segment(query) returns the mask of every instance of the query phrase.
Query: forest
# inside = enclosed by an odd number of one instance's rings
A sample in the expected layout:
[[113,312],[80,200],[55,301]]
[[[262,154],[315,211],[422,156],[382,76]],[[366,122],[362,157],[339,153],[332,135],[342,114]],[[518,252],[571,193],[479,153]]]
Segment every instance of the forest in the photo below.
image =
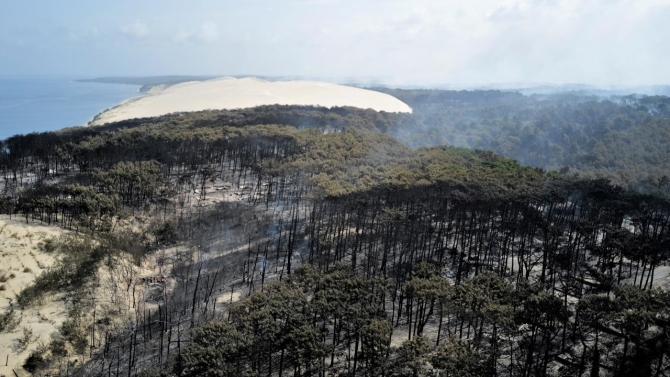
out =
[[414,115],[407,120],[399,123],[390,133],[411,147],[443,145],[451,145],[492,151],[505,157],[514,159],[521,163],[540,167],[544,169],[569,172],[596,178],[606,178],[619,185],[625,185],[637,190],[651,190],[669,176],[668,146],[670,123],[670,98],[663,96],[649,96],[635,95],[602,97],[576,92],[526,96],[516,92],[490,90],[486,91],[454,91],[386,89],[376,88],[402,100],[414,109]]
[[[667,196],[670,99],[663,97],[619,97],[606,100],[569,94],[531,97],[500,91],[457,92],[383,89],[414,107],[412,116],[348,108],[269,106],[243,110],[197,112],[7,138],[0,146],[0,212],[15,219],[59,226],[72,232],[42,247],[62,259],[16,297],[16,312],[64,292],[69,315],[52,338],[40,344],[23,365],[24,371],[40,376],[618,376],[670,376],[670,291],[666,290],[670,255],[670,201]],[[18,316],[14,311],[0,315],[0,332]]]

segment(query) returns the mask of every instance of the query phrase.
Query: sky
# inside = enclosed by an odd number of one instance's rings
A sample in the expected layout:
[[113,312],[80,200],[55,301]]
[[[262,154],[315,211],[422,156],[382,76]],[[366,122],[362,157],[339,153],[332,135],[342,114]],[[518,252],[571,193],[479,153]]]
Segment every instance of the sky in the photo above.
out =
[[229,75],[296,76],[341,81],[354,80],[385,84],[418,85],[462,85],[567,84],[579,83],[603,86],[648,85],[670,85],[670,0],[367,0],[223,0],[203,1],[148,0],[82,1],[22,0],[0,2],[0,75],[72,75],[80,77],[178,75]]

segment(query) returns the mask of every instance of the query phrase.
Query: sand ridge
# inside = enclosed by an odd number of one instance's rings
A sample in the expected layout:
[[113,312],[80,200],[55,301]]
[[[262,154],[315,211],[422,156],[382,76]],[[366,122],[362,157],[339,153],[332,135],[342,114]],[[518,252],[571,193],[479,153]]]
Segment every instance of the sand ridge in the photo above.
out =
[[230,76],[204,81],[182,83],[156,90],[144,97],[123,103],[98,115],[89,125],[97,125],[129,119],[159,116],[176,112],[189,112],[207,110],[234,109],[247,108],[265,105],[310,105],[328,107],[349,106],[380,111],[400,113],[411,113],[412,109],[405,103],[390,95],[370,90],[316,81],[279,81],[271,82],[252,77],[237,79]]

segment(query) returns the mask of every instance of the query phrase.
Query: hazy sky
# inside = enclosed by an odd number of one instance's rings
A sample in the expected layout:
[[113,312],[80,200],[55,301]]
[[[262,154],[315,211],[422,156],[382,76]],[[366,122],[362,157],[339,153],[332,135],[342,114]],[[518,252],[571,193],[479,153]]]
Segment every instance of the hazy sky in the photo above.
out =
[[73,0],[61,1],[1,0],[0,5],[0,75],[46,75],[63,74],[83,76],[120,75],[217,74],[293,75],[342,79],[372,77],[381,82],[408,84],[582,83],[602,85],[670,84],[670,0],[413,0],[409,1],[377,0],[247,0],[231,1],[117,0],[113,1]]

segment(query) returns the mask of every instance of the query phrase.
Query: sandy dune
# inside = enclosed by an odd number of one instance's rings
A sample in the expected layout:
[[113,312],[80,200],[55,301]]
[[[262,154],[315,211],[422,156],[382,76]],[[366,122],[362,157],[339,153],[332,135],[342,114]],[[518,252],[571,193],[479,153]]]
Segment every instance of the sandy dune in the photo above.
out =
[[[26,224],[20,217],[11,219],[3,215],[0,219],[0,282],[0,302],[0,313],[4,313],[9,310],[16,294],[29,284],[41,273],[55,262],[57,256],[40,251],[40,243],[49,238],[59,237],[67,232],[59,228],[41,225],[37,223]],[[22,363],[40,342],[48,343],[51,335],[62,322],[66,315],[66,309],[62,301],[57,301],[57,294],[44,300],[42,304],[22,311],[13,305],[18,315],[22,317],[20,324],[13,331],[0,333],[0,376],[14,376],[12,369],[22,374]],[[31,328],[35,337],[25,350],[17,349],[17,339],[21,336],[23,327]]]
[[350,106],[389,112],[413,112],[409,106],[396,98],[386,94],[369,90],[315,81],[300,81],[270,82],[255,78],[246,78],[240,79],[225,77],[206,81],[183,83],[168,87],[161,91],[139,98],[125,102],[97,116],[89,125],[95,125],[135,118],[152,117],[177,112],[186,112],[213,109],[234,109],[276,104],[287,105],[315,105],[327,107],[342,106]]

